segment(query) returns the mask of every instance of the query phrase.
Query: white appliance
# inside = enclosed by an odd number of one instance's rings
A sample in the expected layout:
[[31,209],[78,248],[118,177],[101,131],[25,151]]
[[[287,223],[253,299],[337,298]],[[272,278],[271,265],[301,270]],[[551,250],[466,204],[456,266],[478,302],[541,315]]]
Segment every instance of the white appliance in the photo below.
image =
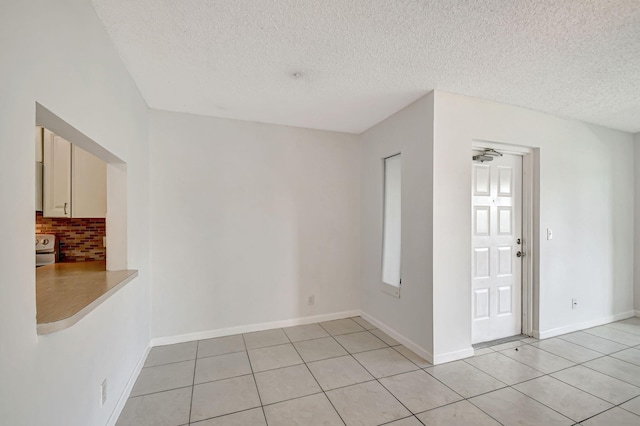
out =
[[36,267],[41,266],[52,264],[56,262],[56,236],[52,234],[36,234]]

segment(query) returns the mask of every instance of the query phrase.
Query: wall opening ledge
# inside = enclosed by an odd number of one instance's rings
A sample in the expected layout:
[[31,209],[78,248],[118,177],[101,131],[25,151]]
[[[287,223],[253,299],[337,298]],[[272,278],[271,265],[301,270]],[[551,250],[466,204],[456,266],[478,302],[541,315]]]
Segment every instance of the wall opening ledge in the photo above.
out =
[[59,263],[36,268],[36,283],[37,331],[39,335],[47,334],[67,329],[76,323],[132,280],[138,275],[138,270],[125,270],[107,271],[105,261],[93,261],[91,262]]

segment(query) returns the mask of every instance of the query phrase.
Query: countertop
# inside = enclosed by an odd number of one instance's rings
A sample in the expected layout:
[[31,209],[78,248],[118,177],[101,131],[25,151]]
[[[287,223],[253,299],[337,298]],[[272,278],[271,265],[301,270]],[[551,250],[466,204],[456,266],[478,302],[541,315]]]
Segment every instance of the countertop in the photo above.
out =
[[138,275],[138,270],[106,271],[106,265],[104,261],[88,261],[90,262],[58,263],[36,268],[36,292],[37,326],[38,334],[46,334],[65,329],[73,325]]

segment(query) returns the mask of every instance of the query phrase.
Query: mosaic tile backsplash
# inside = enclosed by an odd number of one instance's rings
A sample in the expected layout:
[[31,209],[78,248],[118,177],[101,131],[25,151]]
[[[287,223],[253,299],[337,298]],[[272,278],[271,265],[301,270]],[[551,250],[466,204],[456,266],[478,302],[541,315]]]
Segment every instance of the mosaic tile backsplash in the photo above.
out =
[[36,212],[36,233],[41,234],[55,234],[60,242],[60,262],[75,262],[99,260],[106,261],[106,248],[103,247],[103,238],[106,234],[105,219],[97,218],[88,219],[70,218],[43,218],[41,212]]

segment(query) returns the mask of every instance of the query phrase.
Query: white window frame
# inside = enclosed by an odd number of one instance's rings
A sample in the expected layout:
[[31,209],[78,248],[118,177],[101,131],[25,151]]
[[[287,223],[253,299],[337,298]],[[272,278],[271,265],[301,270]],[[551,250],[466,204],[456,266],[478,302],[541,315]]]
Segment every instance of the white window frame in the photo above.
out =
[[[402,210],[402,169],[401,152],[382,158],[382,173],[383,177],[382,182],[383,193],[382,214],[382,234],[381,257],[381,269],[380,273],[381,281],[381,289],[383,292],[396,297],[400,297],[400,290],[402,283],[402,266],[401,262],[402,256],[401,246],[402,236],[401,228]],[[396,179],[396,182],[399,187],[397,196],[399,205],[395,207],[387,205],[389,198],[389,193],[387,174],[390,164],[389,159],[397,159],[399,161]],[[397,237],[392,239],[390,234],[397,227]],[[386,253],[390,250],[397,251],[397,256]],[[389,223],[388,216],[392,217],[393,223]],[[395,215],[391,215],[395,209]]]

